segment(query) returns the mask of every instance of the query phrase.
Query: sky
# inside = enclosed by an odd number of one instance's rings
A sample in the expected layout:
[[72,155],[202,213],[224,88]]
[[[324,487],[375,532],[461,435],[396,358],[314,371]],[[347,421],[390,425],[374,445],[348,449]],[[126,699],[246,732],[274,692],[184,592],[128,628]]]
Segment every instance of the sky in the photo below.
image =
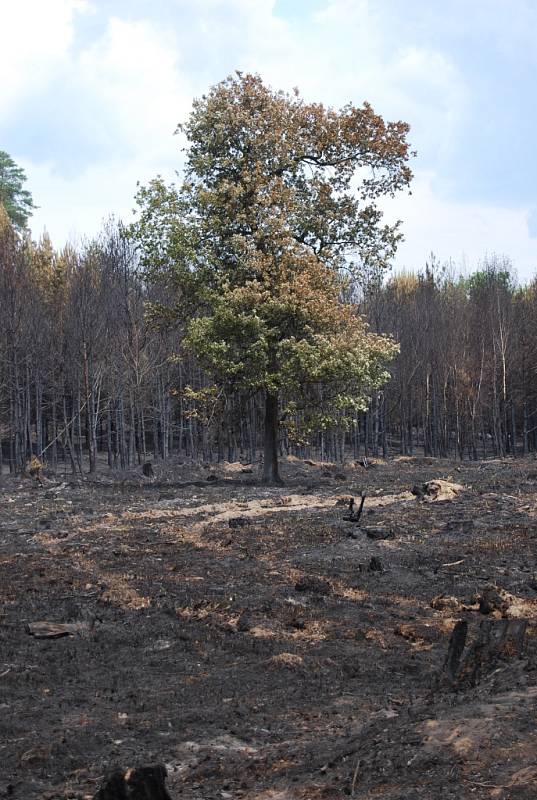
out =
[[405,239],[396,255],[395,268],[421,270],[432,252],[440,262],[450,261],[455,269],[470,271],[492,254],[510,258],[521,281],[530,279],[537,272],[537,159],[534,152],[537,123],[537,0],[253,0],[16,0],[0,0],[2,24],[0,31],[0,150],[5,150],[27,171],[27,186],[39,207],[30,223],[36,239],[46,228],[58,248],[69,239],[95,235],[109,214],[131,222],[137,182],[145,183],[158,173],[172,182],[181,174],[183,141],[173,132],[187,118],[193,99],[236,70],[256,72],[275,89],[299,89],[303,98],[335,107],[367,101],[387,120],[403,119],[411,125],[410,141],[417,154],[412,163],[414,177],[411,194],[402,194],[384,205],[388,222],[400,218]]

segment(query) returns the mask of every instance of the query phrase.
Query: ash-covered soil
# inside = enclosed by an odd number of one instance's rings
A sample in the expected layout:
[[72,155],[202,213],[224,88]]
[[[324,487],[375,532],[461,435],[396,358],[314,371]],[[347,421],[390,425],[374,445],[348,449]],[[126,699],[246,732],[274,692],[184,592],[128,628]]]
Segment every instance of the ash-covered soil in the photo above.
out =
[[[157,471],[153,481],[134,472],[118,477],[104,471],[83,483],[50,474],[41,488],[31,480],[2,476],[0,485],[0,798],[92,798],[110,768],[164,763],[168,771],[167,788],[173,800],[315,800],[319,798],[480,798],[517,799],[537,797],[537,564],[537,462],[523,459],[465,464],[417,457],[343,468],[289,460],[283,467],[286,486],[267,489],[244,464],[198,467],[187,463]],[[457,620],[467,620],[471,637],[485,618],[528,619],[523,653],[499,660],[472,681],[449,683],[443,669],[451,633]],[[411,487],[439,477],[462,486],[447,499],[416,498]],[[348,496],[368,495],[360,522],[346,521]],[[67,636],[39,639],[39,623],[72,623]],[[491,591],[503,600],[485,616],[478,600]]]

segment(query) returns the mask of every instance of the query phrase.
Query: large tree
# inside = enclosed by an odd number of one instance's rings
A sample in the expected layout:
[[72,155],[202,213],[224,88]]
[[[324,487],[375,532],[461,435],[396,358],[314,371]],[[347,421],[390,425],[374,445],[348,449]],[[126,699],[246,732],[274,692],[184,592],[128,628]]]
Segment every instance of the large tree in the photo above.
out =
[[396,350],[392,340],[370,333],[352,303],[343,301],[350,278],[365,270],[377,270],[387,265],[400,237],[398,225],[384,225],[377,201],[407,187],[411,179],[406,123],[387,123],[366,104],[361,109],[350,104],[336,111],[266,87],[258,76],[236,73],[195,102],[188,122],[179,129],[187,138],[185,181],[178,193],[157,180],[139,194],[142,214],[136,230],[145,262],[171,269],[184,306],[197,311],[187,326],[186,343],[218,382],[230,388],[262,392],[265,399],[264,480],[278,483],[278,430],[288,408],[310,408],[319,424],[324,424],[346,408],[365,408],[368,394],[388,378],[385,367]]
[[35,208],[31,193],[24,188],[26,177],[24,170],[18,166],[8,153],[0,150],[0,202],[4,207],[15,228],[21,230],[26,227],[29,218]]

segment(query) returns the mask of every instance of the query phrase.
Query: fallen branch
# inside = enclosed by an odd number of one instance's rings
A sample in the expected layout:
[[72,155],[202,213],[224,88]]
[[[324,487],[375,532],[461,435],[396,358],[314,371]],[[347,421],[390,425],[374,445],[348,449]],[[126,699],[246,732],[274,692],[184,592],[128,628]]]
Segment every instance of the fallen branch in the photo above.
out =
[[359,758],[354,771],[352,783],[351,788],[351,797],[355,797],[355,792],[359,771],[361,764],[361,758],[360,760]]

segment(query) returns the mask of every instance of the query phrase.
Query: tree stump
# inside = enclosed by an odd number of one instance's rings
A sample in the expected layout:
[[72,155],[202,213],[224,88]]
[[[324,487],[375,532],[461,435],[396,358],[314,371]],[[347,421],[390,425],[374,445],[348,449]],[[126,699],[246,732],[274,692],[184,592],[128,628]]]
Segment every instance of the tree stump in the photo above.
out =
[[474,685],[487,673],[492,671],[499,661],[508,661],[521,657],[524,646],[524,639],[527,627],[527,620],[517,619],[501,619],[497,620],[486,620],[481,623],[476,640],[469,649],[461,666],[459,680]]
[[250,519],[246,517],[233,517],[228,520],[228,526],[233,529],[237,529],[246,526],[250,523]]
[[106,780],[94,796],[94,800],[171,800],[165,786],[165,779],[167,775],[166,768],[162,765],[149,766],[151,767],[131,768],[125,771],[121,770],[114,771]]
[[375,540],[395,539],[395,534],[392,528],[379,527],[362,527],[361,530],[366,534],[368,538]]
[[383,572],[383,568],[381,560],[377,556],[373,556],[370,560],[369,565],[369,571],[374,572]]
[[44,485],[42,477],[43,465],[41,461],[34,455],[31,459],[28,465],[27,469],[29,476],[33,478],[40,486]]
[[322,595],[327,595],[331,594],[332,589],[329,582],[316,576],[302,575],[297,581],[294,588],[299,592],[307,592]]
[[453,684],[457,680],[461,659],[466,643],[468,628],[468,623],[464,620],[459,620],[456,624],[451,635],[446,659],[444,669],[449,681]]
[[507,598],[506,593],[498,590],[493,586],[487,586],[483,591],[481,596],[479,599],[479,612],[485,615],[498,611],[503,614],[509,608],[509,601]]
[[524,647],[524,640],[528,622],[524,619],[489,619],[482,622],[472,643],[466,649],[468,630],[468,623],[464,620],[457,621],[451,636],[444,668],[444,672],[451,684],[475,686],[486,674],[493,671],[498,662],[507,662],[522,656]]
[[154,471],[153,466],[151,462],[145,462],[142,467],[142,471],[144,476],[146,477],[153,478],[155,474]]

